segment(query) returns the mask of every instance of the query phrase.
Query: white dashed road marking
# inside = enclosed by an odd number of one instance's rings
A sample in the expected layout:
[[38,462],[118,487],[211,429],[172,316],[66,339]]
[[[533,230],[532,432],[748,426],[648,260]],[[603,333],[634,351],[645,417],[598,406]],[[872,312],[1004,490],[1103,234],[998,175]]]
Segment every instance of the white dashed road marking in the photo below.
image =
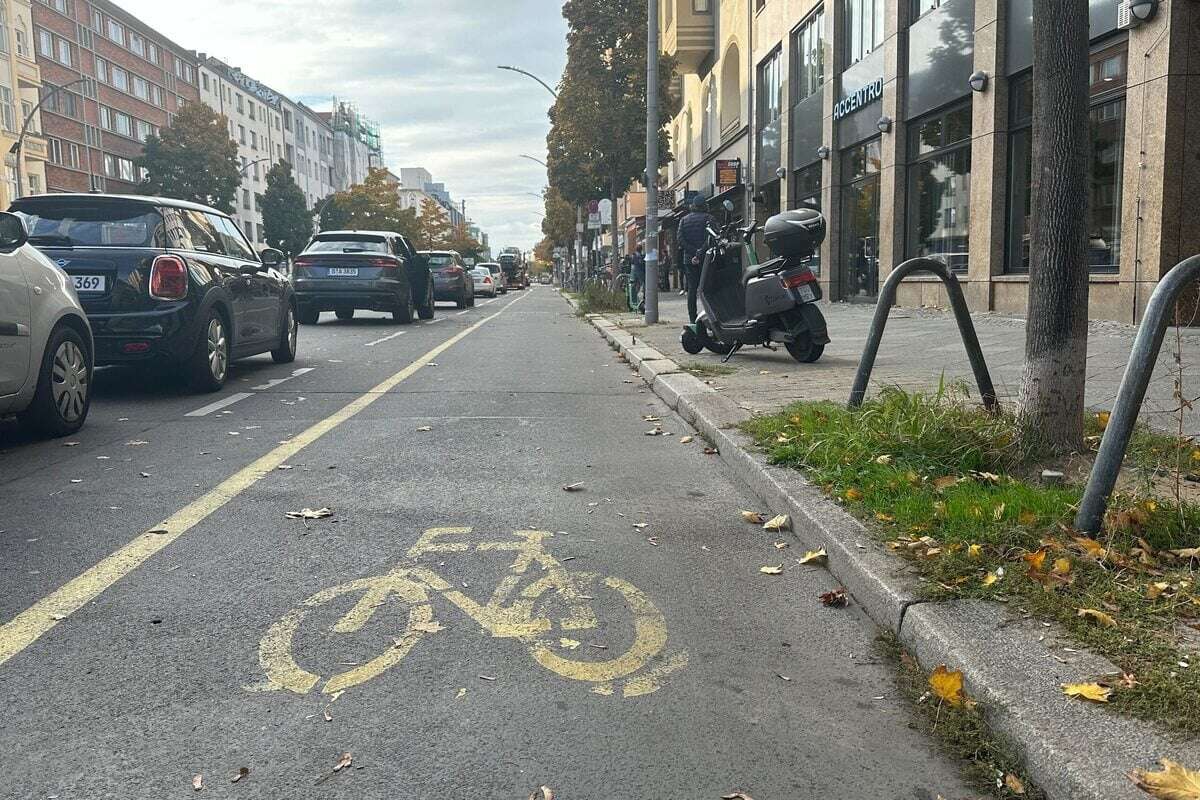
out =
[[365,344],[366,347],[372,347],[385,342],[396,338],[405,334],[408,331],[399,331],[390,335]]
[[270,380],[262,385],[252,387],[254,391],[235,393],[185,414],[186,417],[204,417],[243,400],[254,396],[255,392],[269,390],[287,381],[313,371],[315,368],[297,368],[290,376]]

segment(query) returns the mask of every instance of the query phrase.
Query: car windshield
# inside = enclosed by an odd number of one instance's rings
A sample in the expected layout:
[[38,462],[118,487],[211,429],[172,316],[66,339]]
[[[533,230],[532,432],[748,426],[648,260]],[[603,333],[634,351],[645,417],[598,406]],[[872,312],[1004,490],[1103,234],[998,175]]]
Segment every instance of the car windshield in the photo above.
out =
[[428,256],[429,262],[431,266],[449,266],[454,264],[455,260],[452,255],[444,254],[429,254]]
[[385,239],[374,237],[337,237],[339,238],[317,239],[311,243],[305,252],[342,253],[359,253],[363,252],[388,253],[388,245]]
[[14,205],[12,210],[25,221],[32,244],[53,247],[152,247],[161,246],[163,223],[161,215],[148,205],[123,202],[112,203],[108,202],[81,203],[77,202],[40,202]]

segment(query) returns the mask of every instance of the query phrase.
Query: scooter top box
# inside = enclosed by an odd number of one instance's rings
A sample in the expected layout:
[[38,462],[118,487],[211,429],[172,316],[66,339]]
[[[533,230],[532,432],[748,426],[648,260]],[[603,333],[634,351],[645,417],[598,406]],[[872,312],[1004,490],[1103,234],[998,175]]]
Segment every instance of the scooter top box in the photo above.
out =
[[774,255],[789,258],[807,258],[819,247],[825,236],[826,221],[823,215],[813,208],[799,208],[777,214],[768,219],[764,227],[764,241]]

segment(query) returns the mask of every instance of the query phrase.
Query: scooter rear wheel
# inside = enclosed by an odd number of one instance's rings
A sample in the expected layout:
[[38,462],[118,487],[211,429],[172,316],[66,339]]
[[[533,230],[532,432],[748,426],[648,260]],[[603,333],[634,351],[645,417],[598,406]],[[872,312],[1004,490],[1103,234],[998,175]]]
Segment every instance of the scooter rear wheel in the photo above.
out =
[[813,363],[819,360],[823,353],[824,345],[814,343],[811,337],[805,336],[793,342],[786,342],[785,346],[789,354],[797,361],[801,363]]

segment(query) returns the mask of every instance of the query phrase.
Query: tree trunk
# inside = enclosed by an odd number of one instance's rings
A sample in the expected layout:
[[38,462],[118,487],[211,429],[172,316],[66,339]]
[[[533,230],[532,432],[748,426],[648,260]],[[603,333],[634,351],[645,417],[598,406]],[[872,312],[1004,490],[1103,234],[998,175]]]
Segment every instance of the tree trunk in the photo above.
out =
[[1025,365],[1020,394],[1020,419],[1024,430],[1040,444],[1059,454],[1082,449],[1088,313],[1087,223],[1090,140],[1088,109],[1089,77],[1088,0],[1057,0],[1037,3],[1033,23],[1033,90],[1031,255]]

